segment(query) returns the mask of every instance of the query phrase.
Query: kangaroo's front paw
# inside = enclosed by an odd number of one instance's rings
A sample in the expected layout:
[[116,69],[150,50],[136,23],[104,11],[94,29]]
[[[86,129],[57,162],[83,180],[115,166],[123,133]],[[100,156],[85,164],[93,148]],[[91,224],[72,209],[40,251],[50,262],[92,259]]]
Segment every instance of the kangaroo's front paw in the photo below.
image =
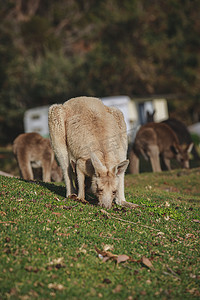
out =
[[83,203],[81,204],[89,204],[89,202],[87,200],[80,198],[79,199],[77,196],[76,201]]
[[132,202],[122,201],[121,204],[122,207],[132,208],[133,209],[139,207],[139,205],[138,204],[130,203]]
[[71,194],[66,197],[69,198],[72,200],[76,200],[77,199],[77,195],[75,194]]
[[71,194],[73,195],[69,195],[68,198],[72,199],[70,200],[76,200],[74,201],[80,202],[84,204],[88,204],[89,202],[87,200],[80,198],[75,194]]

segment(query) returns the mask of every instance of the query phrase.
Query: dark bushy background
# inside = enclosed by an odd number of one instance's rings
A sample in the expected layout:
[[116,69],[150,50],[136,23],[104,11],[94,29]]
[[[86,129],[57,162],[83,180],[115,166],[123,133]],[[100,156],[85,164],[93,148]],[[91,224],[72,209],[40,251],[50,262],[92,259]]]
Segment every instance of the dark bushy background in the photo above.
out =
[[169,95],[169,110],[179,117],[184,116],[184,121],[191,123],[199,120],[200,112],[200,87],[199,83],[200,73],[200,41],[199,37],[200,27],[200,0],[161,0],[157,1],[135,0],[83,0],[56,0],[8,0],[1,3],[0,18],[1,18],[0,31],[0,144],[4,145],[13,141],[16,135],[23,131],[23,115],[25,110],[29,108],[63,101],[75,96],[84,95],[101,97],[110,95],[149,96],[156,94]]

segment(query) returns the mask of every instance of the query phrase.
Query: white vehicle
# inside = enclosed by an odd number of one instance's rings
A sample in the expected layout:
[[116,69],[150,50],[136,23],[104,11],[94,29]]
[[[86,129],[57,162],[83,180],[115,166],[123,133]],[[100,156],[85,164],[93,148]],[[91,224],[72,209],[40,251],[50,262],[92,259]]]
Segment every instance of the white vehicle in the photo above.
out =
[[192,133],[197,134],[200,138],[200,122],[193,124],[189,126],[188,127],[189,132]]
[[48,114],[49,106],[40,106],[42,107],[38,107],[27,110],[24,115],[24,127],[25,133],[35,132],[40,134],[40,135],[44,137],[48,137],[49,136],[48,121]]

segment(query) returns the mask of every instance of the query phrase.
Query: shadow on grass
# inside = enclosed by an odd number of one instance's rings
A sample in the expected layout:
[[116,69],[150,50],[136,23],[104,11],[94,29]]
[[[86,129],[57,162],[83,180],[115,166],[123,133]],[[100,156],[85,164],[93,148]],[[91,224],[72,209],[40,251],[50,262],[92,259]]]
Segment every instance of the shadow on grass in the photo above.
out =
[[59,196],[61,196],[65,198],[66,196],[66,191],[65,186],[60,186],[53,183],[40,181],[38,180],[24,180],[23,178],[19,178],[20,181],[21,179],[21,181],[34,184],[39,185],[46,188],[52,192]]
[[36,181],[35,183],[46,188],[52,192],[57,195],[65,198],[66,196],[66,190],[65,186],[63,186],[57,185],[53,183],[40,181]]
[[[46,188],[57,196],[60,196],[66,199],[66,190],[65,186],[58,185],[54,183],[49,182],[45,182],[37,180],[25,180],[21,178],[19,178],[19,180],[30,183],[38,185],[43,187]],[[98,205],[98,201],[97,200],[95,196],[94,198],[94,195],[86,193],[86,199],[90,205]],[[69,196],[69,199],[74,200],[75,202],[77,201],[74,197],[70,198]],[[82,201],[78,201],[78,202],[82,202],[83,203]]]

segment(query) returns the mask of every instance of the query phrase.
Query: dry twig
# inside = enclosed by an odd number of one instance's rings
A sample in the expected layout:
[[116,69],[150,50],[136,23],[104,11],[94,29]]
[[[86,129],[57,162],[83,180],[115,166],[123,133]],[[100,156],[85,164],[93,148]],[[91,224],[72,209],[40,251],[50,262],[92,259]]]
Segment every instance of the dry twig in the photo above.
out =
[[136,225],[141,225],[139,226],[143,227],[153,230],[160,232],[160,230],[158,229],[156,229],[146,225],[144,225],[137,223],[127,220],[122,219],[118,217],[116,217],[106,211],[102,209],[101,208],[101,212],[107,215],[109,217],[107,218],[112,218],[120,221],[130,223]]

